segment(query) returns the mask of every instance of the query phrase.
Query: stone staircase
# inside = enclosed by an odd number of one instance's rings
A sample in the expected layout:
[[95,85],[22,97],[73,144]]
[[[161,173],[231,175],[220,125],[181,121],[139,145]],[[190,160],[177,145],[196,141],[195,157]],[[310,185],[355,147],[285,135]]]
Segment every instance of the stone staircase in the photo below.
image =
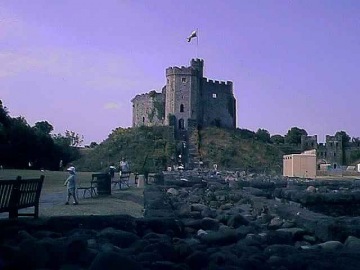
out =
[[188,169],[193,169],[199,167],[201,159],[199,151],[199,139],[198,130],[196,125],[191,125],[191,123],[189,123],[187,141],[187,151]]

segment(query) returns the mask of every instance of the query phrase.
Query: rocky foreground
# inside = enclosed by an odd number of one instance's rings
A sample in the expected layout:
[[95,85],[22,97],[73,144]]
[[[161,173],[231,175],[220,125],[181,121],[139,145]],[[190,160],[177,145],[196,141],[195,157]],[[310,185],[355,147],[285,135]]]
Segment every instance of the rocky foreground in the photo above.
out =
[[337,182],[301,181],[258,175],[245,175],[230,173],[221,175],[194,171],[180,173],[170,172],[158,177],[146,187],[144,194],[145,206],[144,218],[136,218],[125,216],[55,217],[37,220],[23,219],[17,221],[5,220],[1,221],[0,240],[0,269],[198,269],[360,269],[360,219],[356,208],[360,201],[360,191],[356,181]]

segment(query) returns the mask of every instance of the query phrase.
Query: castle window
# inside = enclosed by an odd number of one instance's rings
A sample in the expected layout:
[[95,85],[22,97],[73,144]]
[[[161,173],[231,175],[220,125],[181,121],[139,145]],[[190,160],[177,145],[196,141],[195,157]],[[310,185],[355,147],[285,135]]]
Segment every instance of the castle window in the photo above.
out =
[[180,112],[184,112],[184,105],[182,103],[180,106]]
[[182,77],[181,80],[183,83],[186,83],[186,78],[184,77]]
[[142,120],[143,124],[145,121],[145,117],[143,117]]
[[169,84],[169,79],[167,79],[167,83]]
[[334,146],[333,145],[332,141],[330,144],[330,147]]
[[213,98],[217,98],[217,94],[215,93],[213,93],[212,96]]
[[336,147],[338,147],[338,142],[336,142]]
[[334,157],[336,157],[336,153],[334,151]]

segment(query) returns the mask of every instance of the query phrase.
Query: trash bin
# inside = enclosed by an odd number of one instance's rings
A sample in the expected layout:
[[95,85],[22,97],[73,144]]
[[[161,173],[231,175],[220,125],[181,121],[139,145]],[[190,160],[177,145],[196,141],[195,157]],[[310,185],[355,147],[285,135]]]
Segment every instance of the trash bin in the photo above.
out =
[[97,188],[97,192],[99,196],[104,195],[111,195],[111,175],[107,173],[97,173],[92,175],[92,181],[95,181],[96,183]]

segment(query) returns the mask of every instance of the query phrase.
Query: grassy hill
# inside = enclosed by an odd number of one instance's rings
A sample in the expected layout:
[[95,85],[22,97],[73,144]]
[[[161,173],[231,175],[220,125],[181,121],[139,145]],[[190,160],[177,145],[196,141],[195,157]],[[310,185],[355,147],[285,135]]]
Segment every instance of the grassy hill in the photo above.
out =
[[85,171],[104,171],[113,163],[118,168],[119,161],[124,157],[129,161],[131,170],[143,173],[153,171],[163,170],[170,161],[171,156],[175,153],[175,141],[173,138],[173,132],[171,127],[140,127],[138,128],[118,128],[112,132],[106,140],[90,151],[85,152],[83,156],[73,164],[80,170]]
[[[112,162],[117,166],[122,157],[126,157],[130,164],[132,170],[142,173],[164,170],[171,162],[171,158],[176,156],[176,142],[173,138],[173,132],[171,127],[141,127],[137,128],[129,128],[125,129],[119,128],[113,131],[105,141],[90,151],[85,152],[81,159],[74,162],[74,164],[79,170],[86,171],[105,171]],[[279,146],[273,144],[261,142],[255,138],[244,138],[242,133],[238,130],[228,130],[213,127],[200,130],[198,135],[199,141],[199,153],[205,165],[211,167],[214,163],[218,164],[219,169],[228,169],[247,170],[259,172],[280,172],[282,167],[282,156],[284,153]]]
[[216,163],[219,167],[243,170],[260,171],[280,171],[282,166],[282,156],[284,153],[275,145],[258,141],[253,138],[243,138],[241,133],[236,130],[226,130],[212,127],[201,130],[199,133],[200,141],[200,153],[204,162],[208,164]]

